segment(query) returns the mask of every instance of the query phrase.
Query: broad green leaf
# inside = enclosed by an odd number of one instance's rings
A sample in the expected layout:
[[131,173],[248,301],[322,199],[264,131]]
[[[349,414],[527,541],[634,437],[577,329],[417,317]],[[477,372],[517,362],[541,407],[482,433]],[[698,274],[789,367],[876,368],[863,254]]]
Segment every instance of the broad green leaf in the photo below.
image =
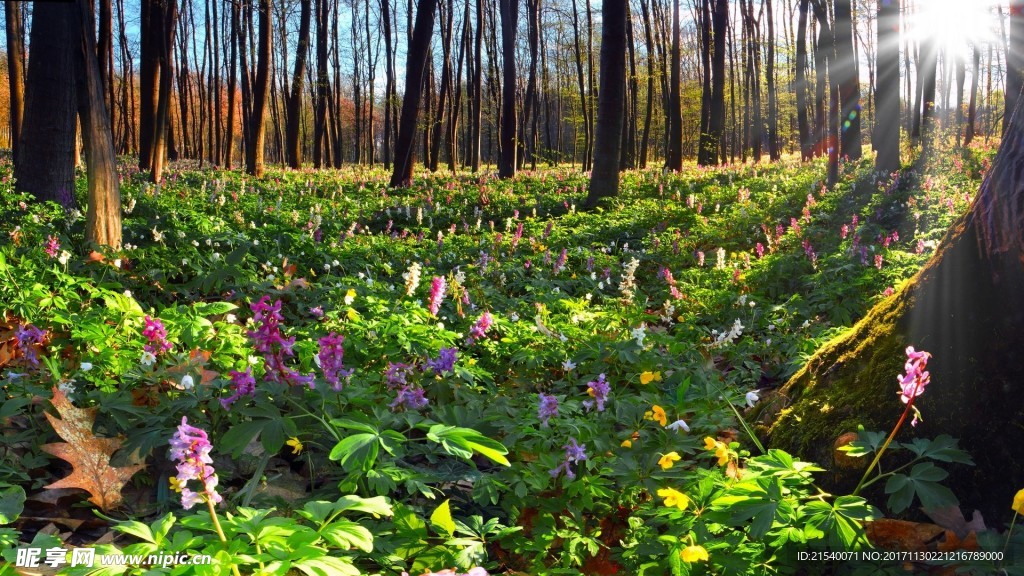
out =
[[320,534],[328,543],[337,548],[345,550],[356,548],[368,553],[373,551],[373,535],[368,529],[354,522],[343,520],[333,522],[320,530]]
[[0,483],[0,525],[9,524],[15,521],[22,513],[26,496],[24,489],[19,486],[12,485],[4,483]]
[[449,500],[447,499],[439,505],[430,516],[431,525],[436,529],[443,530],[449,536],[453,536],[456,526],[451,513]]
[[374,433],[362,433],[349,436],[338,442],[331,451],[328,457],[332,460],[338,460],[347,472],[358,469],[365,472],[372,468],[377,458],[379,451],[378,436]]

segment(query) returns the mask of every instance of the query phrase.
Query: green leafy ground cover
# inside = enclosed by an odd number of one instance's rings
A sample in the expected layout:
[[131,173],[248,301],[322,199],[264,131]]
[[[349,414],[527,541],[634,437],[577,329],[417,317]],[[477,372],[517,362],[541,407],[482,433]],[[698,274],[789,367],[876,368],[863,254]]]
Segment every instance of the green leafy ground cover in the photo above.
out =
[[[832,192],[822,187],[823,165],[786,164],[625,174],[622,196],[590,214],[577,211],[588,181],[569,170],[547,170],[505,182],[483,177],[424,176],[411,191],[388,191],[383,171],[280,172],[258,182],[235,173],[180,169],[158,189],[124,166],[125,247],[118,252],[82,257],[83,217],[12,192],[9,177],[0,188],[0,303],[5,313],[0,489],[13,512],[1,517],[0,548],[31,542],[48,548],[62,541],[19,516],[19,502],[72,471],[40,445],[61,441],[44,415],[58,388],[78,407],[98,406],[93,434],[123,440],[110,465],[148,464],[121,491],[126,501],[103,516],[124,536],[99,545],[101,552],[211,553],[217,561],[206,567],[67,569],[70,574],[160,573],[389,574],[481,566],[492,573],[567,574],[758,574],[795,570],[797,551],[866,548],[861,522],[883,515],[884,502],[823,494],[812,481],[821,468],[778,450],[763,451],[740,419],[744,411],[925,262],[952,221],[966,209],[992,154],[987,151],[948,155],[929,175],[874,182],[868,163],[844,165],[842,181]],[[215,526],[196,483],[200,506],[184,511],[167,445],[183,418],[209,435],[221,526]],[[84,502],[83,491],[61,501]],[[63,534],[65,546],[84,538]]]

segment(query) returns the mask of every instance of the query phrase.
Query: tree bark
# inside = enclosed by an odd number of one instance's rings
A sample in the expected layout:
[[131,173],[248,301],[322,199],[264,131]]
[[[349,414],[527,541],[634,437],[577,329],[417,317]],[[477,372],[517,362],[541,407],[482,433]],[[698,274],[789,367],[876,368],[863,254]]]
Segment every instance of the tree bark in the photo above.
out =
[[160,25],[162,9],[162,3],[155,1],[141,3],[140,41],[139,104],[139,171],[148,171],[151,167],[155,135],[156,109],[160,83],[160,57],[162,34]]
[[975,135],[976,119],[976,100],[979,86],[980,68],[980,51],[976,43],[972,48],[972,56],[973,60],[972,67],[972,78],[970,90],[964,141],[964,147],[970,146]]
[[619,173],[619,161],[623,120],[625,81],[626,25],[627,0],[603,0],[602,5],[602,38],[600,60],[600,82],[596,129],[594,165],[588,195],[583,207],[592,209],[601,198],[614,196],[618,193]]
[[778,114],[777,91],[775,75],[775,44],[776,40],[774,24],[774,17],[771,0],[765,0],[767,23],[767,39],[765,43],[767,47],[765,76],[767,85],[768,140],[770,161],[778,161],[781,157],[778,130]]
[[802,161],[810,161],[814,155],[814,143],[811,133],[808,116],[807,90],[807,60],[806,39],[807,17],[809,5],[809,0],[799,0],[799,17],[797,26],[795,83],[798,131]]
[[681,111],[680,28],[679,0],[672,0],[673,4],[672,13],[672,26],[671,57],[669,75],[669,114],[667,120],[669,133],[665,167],[669,170],[677,172],[682,171],[682,115]]
[[401,187],[411,185],[415,156],[415,139],[418,114],[431,37],[433,32],[437,0],[418,0],[415,23],[409,45],[405,84],[406,92],[403,99],[398,135],[395,148],[395,162],[394,169],[390,182],[390,187]]
[[250,141],[246,141],[246,173],[261,179],[265,171],[264,158],[265,120],[269,88],[270,76],[272,35],[271,16],[271,0],[259,0],[259,39],[257,68],[252,90],[253,96],[252,113],[249,119],[250,129]]
[[885,175],[898,171],[900,167],[900,107],[899,36],[900,0],[892,0],[888,2],[879,2],[876,21],[878,42],[877,55],[876,116],[873,144],[876,152],[875,170]]
[[835,75],[840,90],[840,153],[852,160],[859,160],[862,154],[861,133],[861,107],[859,97],[859,81],[856,63],[856,55],[853,48],[852,13],[850,0],[835,0],[835,22],[833,30],[835,45],[835,60],[830,66],[830,73]]
[[515,57],[518,20],[518,0],[499,0],[502,30],[502,69],[503,75],[502,98],[502,116],[500,137],[501,143],[501,154],[498,168],[499,178],[512,178],[516,172],[517,138],[516,93],[516,64]]
[[22,11],[21,2],[13,2],[9,1],[4,4],[6,26],[7,54],[10,107],[9,108],[12,157],[17,158],[18,146],[22,130],[22,118],[24,113],[25,81],[23,62],[25,56],[24,43],[24,35],[22,29]]
[[153,124],[153,133],[150,164],[150,182],[157,183],[161,182],[164,163],[168,146],[168,132],[170,128],[170,106],[172,86],[172,65],[171,60],[174,42],[177,13],[177,0],[165,0],[153,9],[155,17],[151,21],[158,51],[159,67],[159,89]]
[[302,150],[299,139],[300,134],[302,93],[304,84],[304,76],[309,47],[311,8],[311,0],[300,0],[300,24],[298,42],[296,50],[293,78],[287,109],[286,147],[287,161],[289,166],[294,169],[301,168],[302,160]]
[[1009,42],[1006,54],[1006,61],[1007,75],[1005,97],[1005,110],[1003,118],[1003,132],[1007,131],[1011,117],[1017,108],[1017,102],[1024,87],[1024,54],[1019,50],[1024,42],[1024,0],[1010,0],[1009,5]]
[[[317,57],[316,69],[317,73],[316,83],[313,140],[313,166],[318,169],[323,167],[325,162],[325,147],[328,141],[327,122],[327,111],[329,95],[328,64],[328,9],[327,0],[316,0],[315,9],[316,13]],[[386,104],[385,113],[385,161],[387,164],[389,147],[388,136],[388,109]],[[386,16],[386,7],[388,0],[382,0]],[[387,30],[389,26],[385,24]]]

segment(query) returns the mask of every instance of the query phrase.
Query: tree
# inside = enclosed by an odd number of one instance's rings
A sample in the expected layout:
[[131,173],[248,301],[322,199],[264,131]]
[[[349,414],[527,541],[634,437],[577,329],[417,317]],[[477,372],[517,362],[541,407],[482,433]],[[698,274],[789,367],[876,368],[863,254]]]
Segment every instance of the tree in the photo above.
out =
[[1024,41],[1024,0],[1009,0],[1009,11],[1010,39],[1006,55],[1007,74],[1005,98],[1005,110],[1003,118],[1003,131],[1007,131],[1013,113],[1017,108],[1017,102],[1024,87],[1024,53],[1017,49]]
[[859,82],[856,57],[852,43],[852,13],[850,0],[834,0],[834,23],[835,59],[830,66],[830,73],[835,75],[838,86],[840,105],[839,115],[840,149],[842,154],[852,160],[857,160],[862,156],[861,133],[861,107],[859,97]]
[[[316,0],[316,27],[317,43],[315,97],[313,140],[313,159],[314,167],[320,169],[324,164],[325,157],[324,148],[328,141],[327,116],[329,93],[328,66],[328,0]],[[385,112],[385,164],[389,162],[388,123],[388,109],[386,105]],[[386,7],[388,0],[382,0],[382,5]],[[389,26],[385,24],[387,30]]]
[[150,182],[157,183],[161,182],[164,160],[168,148],[173,149],[173,145],[169,145],[171,125],[169,120],[172,85],[172,57],[177,15],[177,0],[166,0],[153,3],[150,25],[154,28],[152,41],[156,43],[159,74],[157,102],[153,117],[151,157],[149,164],[150,168]]
[[879,1],[876,21],[878,38],[877,61],[877,77],[875,102],[876,116],[873,144],[876,151],[875,170],[886,175],[898,171],[900,167],[900,111],[899,32],[900,0]]
[[[822,430],[832,430],[837,437],[861,424],[868,430],[889,429],[902,407],[896,399],[896,378],[905,359],[904,348],[910,345],[933,354],[928,366],[932,384],[915,404],[925,416],[913,435],[931,439],[942,432],[958,438],[962,446],[969,446],[977,466],[955,468],[943,485],[953,490],[965,508],[979,507],[988,522],[997,525],[1008,519],[1001,498],[998,507],[991,506],[990,494],[1012,495],[1020,486],[1015,483],[1024,475],[1024,463],[1017,454],[1024,440],[1024,428],[1005,425],[1024,419],[1024,366],[1016,359],[1024,344],[1024,301],[1019,297],[1024,287],[1024,177],[1018,168],[1024,164],[1024,123],[1020,114],[1013,118],[989,172],[967,214],[954,223],[927,264],[891,296],[880,301],[854,327],[822,348],[776,394],[781,403],[769,399],[760,415],[771,445],[827,465],[833,453],[833,441],[819,437]],[[857,481],[846,476],[840,467],[831,467],[836,473],[830,491],[841,490]]]
[[600,56],[600,80],[594,162],[588,195],[583,207],[592,209],[601,197],[613,197],[618,193],[619,173],[619,161],[623,123],[625,80],[627,0],[603,0],[602,5],[602,40]]
[[808,90],[807,73],[807,57],[806,40],[807,18],[809,6],[809,0],[799,0],[799,14],[797,32],[795,85],[797,113],[798,133],[802,160],[807,161],[813,159],[815,147],[811,132],[808,116],[807,94]]
[[270,0],[259,0],[259,38],[257,67],[252,89],[252,107],[249,119],[249,138],[246,142],[246,173],[261,179],[265,171],[264,158],[265,124],[270,79],[271,53],[272,41],[271,6]]
[[302,149],[299,143],[301,119],[301,103],[306,63],[309,47],[311,8],[311,0],[300,0],[300,23],[298,45],[296,49],[295,64],[292,83],[287,106],[286,150],[288,163],[291,168],[296,169],[300,168],[302,163]]
[[391,187],[407,186],[412,180],[415,157],[415,136],[424,76],[425,75],[430,42],[433,31],[437,0],[418,0],[415,23],[409,44],[405,84],[406,91],[403,99],[396,143],[394,168],[390,182]]
[[21,22],[21,2],[8,2],[4,4],[6,28],[8,75],[10,102],[9,112],[10,118],[12,156],[16,157],[18,150],[18,142],[20,138],[24,108],[24,70],[23,66],[24,56],[24,40]]
[[719,154],[725,122],[725,51],[729,9],[727,0],[711,0],[711,22],[713,51],[711,57],[711,92],[707,132],[701,134],[701,143],[698,158],[698,163],[704,165],[712,165],[720,163]]
[[669,127],[668,147],[666,153],[666,168],[678,172],[682,170],[682,130],[680,65],[680,29],[679,0],[673,0],[672,25],[671,58],[669,76],[669,114],[667,120]]
[[501,152],[499,164],[499,178],[512,178],[516,173],[517,137],[516,130],[517,126],[516,107],[516,64],[515,53],[516,33],[518,25],[518,0],[499,0],[502,29],[502,65],[503,77],[501,130],[500,134]]

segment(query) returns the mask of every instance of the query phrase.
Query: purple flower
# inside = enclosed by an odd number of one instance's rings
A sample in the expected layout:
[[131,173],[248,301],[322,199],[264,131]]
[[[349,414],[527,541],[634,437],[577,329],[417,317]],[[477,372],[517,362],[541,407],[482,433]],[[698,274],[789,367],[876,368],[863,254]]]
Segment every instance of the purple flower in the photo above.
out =
[[550,418],[558,416],[558,401],[556,397],[552,395],[548,395],[543,393],[539,393],[539,401],[538,416],[541,422],[542,427],[548,427]]
[[605,374],[601,373],[596,380],[588,383],[588,394],[595,399],[582,402],[588,410],[592,408],[596,402],[597,411],[604,411],[606,401],[610,392],[610,387],[605,378]]
[[240,372],[233,370],[229,373],[233,394],[220,400],[222,406],[225,410],[229,410],[233,403],[242,397],[247,395],[251,397],[255,397],[255,380],[251,372],[251,368],[247,367],[245,372]]
[[587,455],[585,451],[585,445],[578,444],[575,438],[570,437],[569,442],[562,447],[565,451],[565,458],[561,464],[548,472],[553,477],[557,477],[561,472],[565,472],[567,478],[571,479],[575,479],[575,474],[571,466],[574,463],[581,463],[587,459]]
[[429,402],[425,397],[425,392],[422,388],[410,386],[401,386],[398,390],[395,400],[388,406],[393,410],[403,406],[406,409],[417,410],[425,408]]
[[15,329],[14,334],[18,342],[18,346],[27,362],[33,367],[37,367],[39,364],[38,356],[35,347],[42,344],[46,332],[30,323],[24,325],[20,325]]
[[554,274],[558,274],[565,269],[566,262],[567,258],[567,249],[563,248],[558,257],[554,266]]
[[145,350],[155,355],[168,351],[172,348],[172,344],[166,340],[167,336],[167,332],[165,326],[159,319],[154,319],[147,315],[145,318],[145,326],[142,333],[145,338],[149,341],[144,347]]
[[[189,509],[198,502],[207,501],[215,504],[223,500],[216,490],[218,480],[209,454],[212,448],[206,432],[201,429],[188,425],[187,418],[183,416],[181,423],[170,441],[169,457],[177,462],[176,484],[181,488],[183,508]],[[189,480],[199,480],[203,485],[203,491],[198,493],[186,488]]]
[[478,339],[484,338],[488,329],[493,325],[493,318],[491,314],[485,311],[478,319],[470,331],[470,336],[469,338],[470,342],[474,342]]
[[432,280],[428,304],[428,308],[433,316],[437,316],[439,310],[447,288],[446,279],[442,276],[434,276]]
[[284,338],[280,329],[280,324],[283,318],[280,312],[282,301],[278,300],[269,305],[269,296],[264,295],[259,301],[250,305],[254,314],[253,319],[257,329],[246,332],[254,344],[254,348],[264,356],[266,371],[263,379],[293,385],[305,385],[314,389],[315,385],[313,375],[303,375],[285,365],[285,359],[294,355],[292,348],[296,338]]
[[385,379],[389,389],[406,385],[408,375],[413,371],[413,366],[406,364],[389,362],[385,372]]
[[333,390],[338,391],[342,388],[340,378],[346,378],[352,374],[353,370],[344,368],[343,363],[344,352],[343,343],[345,337],[332,332],[327,336],[322,337],[318,340],[320,348],[317,357],[326,381],[331,384]]
[[432,369],[435,373],[439,375],[445,372],[449,372],[454,373],[454,365],[456,361],[457,353],[457,348],[444,348],[440,349],[438,359],[428,359],[426,363],[428,368]]
[[905,374],[899,377],[901,400],[905,405],[924,392],[925,388],[930,382],[930,373],[925,370],[928,360],[931,356],[929,352],[917,351],[912,346],[905,349],[908,358],[905,364]]

